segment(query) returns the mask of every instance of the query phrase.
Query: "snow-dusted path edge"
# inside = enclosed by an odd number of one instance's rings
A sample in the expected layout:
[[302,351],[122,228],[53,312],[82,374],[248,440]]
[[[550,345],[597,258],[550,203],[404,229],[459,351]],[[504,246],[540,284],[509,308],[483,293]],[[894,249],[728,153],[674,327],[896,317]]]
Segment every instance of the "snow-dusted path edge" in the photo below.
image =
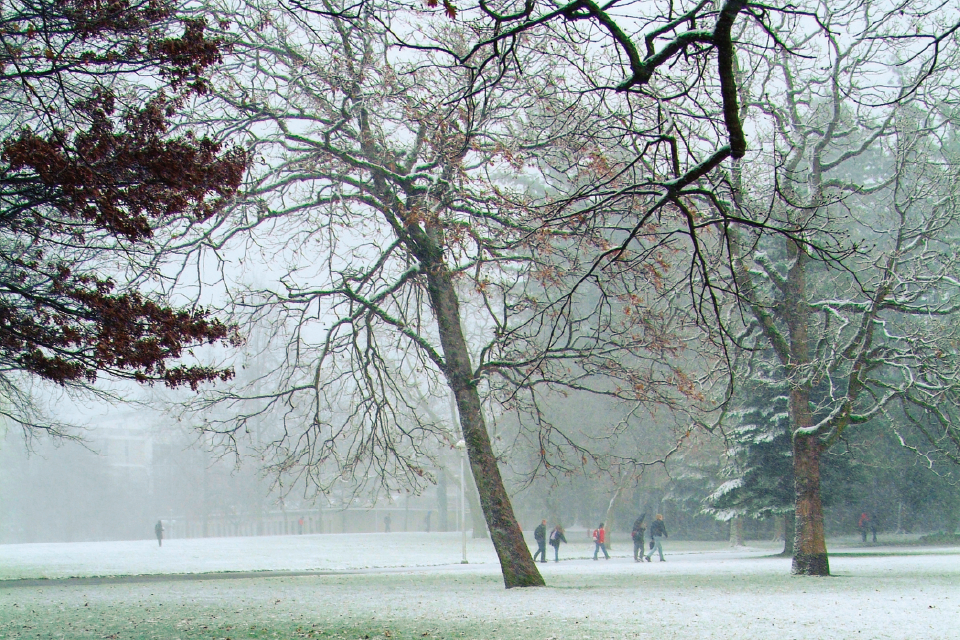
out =
[[[165,540],[161,548],[155,540],[0,545],[0,581],[123,576],[270,572],[288,575],[427,568],[473,569],[485,572],[500,569],[490,540],[467,538],[467,566],[460,565],[463,555],[462,539],[458,533],[394,533],[390,534],[349,534],[181,539]],[[788,562],[775,556],[781,545],[773,542],[750,542],[746,547],[731,548],[723,542],[667,541],[667,567],[678,562],[678,568],[699,573],[702,567],[749,558],[766,558],[773,562]],[[883,545],[862,547],[845,539],[831,544],[831,558],[904,556],[960,558],[960,548]],[[550,572],[575,570],[574,566],[592,559],[593,545],[586,539],[575,539],[571,534],[571,543],[560,547],[561,562],[542,565]],[[633,564],[630,542],[616,541],[610,562],[618,566],[623,563]],[[601,559],[595,570],[608,564]]]

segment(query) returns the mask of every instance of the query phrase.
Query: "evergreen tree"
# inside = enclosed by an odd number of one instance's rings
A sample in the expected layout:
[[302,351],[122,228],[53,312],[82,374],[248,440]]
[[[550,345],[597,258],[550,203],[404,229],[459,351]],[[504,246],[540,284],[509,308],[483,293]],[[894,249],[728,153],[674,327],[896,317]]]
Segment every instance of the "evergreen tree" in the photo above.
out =
[[731,520],[738,517],[761,518],[779,516],[786,518],[784,554],[792,555],[793,544],[794,483],[790,421],[788,409],[789,399],[784,389],[785,382],[756,377],[743,387],[744,398],[738,408],[729,413],[727,422],[732,425],[726,432],[727,450],[727,462],[719,475],[727,479],[706,498],[704,511],[722,520]]

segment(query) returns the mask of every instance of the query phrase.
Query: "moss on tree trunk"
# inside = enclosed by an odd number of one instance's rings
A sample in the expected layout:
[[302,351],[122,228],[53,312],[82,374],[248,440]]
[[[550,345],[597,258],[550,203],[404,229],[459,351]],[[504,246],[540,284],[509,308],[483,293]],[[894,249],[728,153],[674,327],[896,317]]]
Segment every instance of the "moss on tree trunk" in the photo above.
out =
[[457,294],[451,275],[440,260],[426,261],[429,293],[433,310],[436,315],[445,362],[444,374],[455,398],[471,470],[479,493],[481,507],[500,562],[505,588],[543,586],[545,583],[537,568],[517,522],[498,467],[482,412],[480,399],[461,324]]
[[799,575],[825,576],[830,574],[825,541],[822,505],[820,495],[820,455],[822,446],[816,436],[808,436],[796,435],[794,439],[794,461],[796,496],[796,527],[795,546],[792,567],[792,573]]

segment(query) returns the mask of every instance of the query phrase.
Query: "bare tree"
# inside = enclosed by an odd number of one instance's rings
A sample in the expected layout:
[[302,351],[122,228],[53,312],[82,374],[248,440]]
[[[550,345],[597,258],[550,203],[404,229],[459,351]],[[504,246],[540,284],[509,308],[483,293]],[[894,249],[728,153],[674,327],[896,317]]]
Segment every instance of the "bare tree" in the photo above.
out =
[[[484,414],[483,399],[525,408],[539,471],[564,472],[599,459],[592,444],[617,436],[585,424],[569,430],[544,418],[536,399],[546,392],[598,394],[616,401],[653,401],[683,406],[696,396],[695,382],[683,371],[690,348],[674,322],[685,317],[667,305],[642,304],[635,294],[665,280],[650,272],[619,271],[598,292],[555,300],[546,293],[573,270],[582,238],[575,227],[544,232],[537,217],[531,226],[527,202],[544,196],[541,181],[526,166],[532,150],[553,144],[535,124],[545,108],[539,79],[502,78],[505,91],[445,104],[471,81],[471,72],[448,67],[445,53],[410,56],[396,45],[396,32],[410,16],[367,5],[360,13],[329,3],[291,15],[269,2],[222,9],[235,27],[234,56],[204,112],[230,114],[225,125],[211,116],[208,126],[242,131],[262,164],[237,207],[187,238],[172,237],[167,248],[201,264],[208,248],[221,257],[219,286],[226,286],[238,317],[266,326],[285,355],[281,366],[258,377],[253,387],[210,394],[208,402],[234,407],[234,417],[206,425],[230,439],[240,436],[251,420],[270,414],[282,427],[271,446],[273,471],[305,477],[324,492],[344,477],[417,488],[430,479],[437,444],[450,447],[460,438],[450,425],[433,419],[452,392],[482,508],[509,587],[543,584],[515,521]],[[463,45],[465,35],[444,21],[427,29],[443,50]],[[233,281],[228,261],[259,270],[243,276],[252,286]],[[621,452],[616,464],[642,463],[640,451]]]
[[[824,233],[848,234],[852,254],[836,271],[812,261],[806,246],[794,240],[769,245],[754,238],[732,246],[739,270],[735,274],[763,341],[774,351],[788,383],[797,503],[794,573],[829,574],[819,493],[819,459],[822,451],[842,438],[846,429],[878,417],[896,401],[936,447],[960,461],[960,437],[949,418],[956,410],[955,328],[958,264],[952,245],[959,230],[956,187],[957,166],[935,131],[952,138],[953,125],[932,105],[910,101],[878,120],[875,113],[846,108],[842,93],[849,93],[847,61],[856,66],[856,49],[837,46],[836,65],[814,83],[808,76],[805,88],[787,92],[782,110],[762,101],[758,107],[783,127],[771,150],[779,160],[775,187],[746,207],[778,210],[808,226],[813,219]],[[785,84],[792,85],[797,66],[784,60],[775,65]],[[751,189],[750,198],[761,196],[761,189]]]
[[[939,149],[916,146],[950,116],[936,107],[956,79],[956,51],[952,44],[960,25],[939,3],[883,4],[863,2],[760,5],[741,0],[604,5],[578,0],[569,3],[507,2],[464,7],[459,16],[475,25],[478,36],[465,55],[449,51],[478,78],[464,95],[494,91],[505,73],[525,73],[526,53],[544,47],[537,38],[551,38],[564,53],[565,79],[555,101],[574,106],[591,99],[608,138],[634,155],[611,166],[608,178],[563,190],[543,212],[545,225],[568,223],[573,217],[609,227],[611,209],[621,211],[611,246],[586,257],[583,285],[612,261],[647,269],[661,247],[671,247],[688,261],[691,296],[702,318],[730,348],[741,344],[740,321],[727,322],[726,300],[744,301],[789,372],[797,480],[797,541],[793,571],[803,574],[828,573],[817,480],[819,451],[840,436],[847,423],[864,421],[895,398],[904,399],[929,386],[937,399],[938,431],[927,431],[937,445],[955,446],[944,416],[951,404],[947,372],[937,374],[938,384],[916,382],[933,373],[879,355],[906,352],[890,343],[928,344],[912,329],[876,335],[894,312],[934,316],[950,313],[952,254],[929,247],[952,226],[952,208],[927,204],[952,198],[947,191],[933,194],[932,183],[945,184],[943,163],[922,179],[911,172]],[[855,273],[852,281],[834,284],[836,295],[850,296],[857,286],[861,296],[834,304],[812,293],[808,272],[816,263],[824,274]],[[782,273],[754,249],[779,238],[788,249]],[[810,386],[828,379],[838,383],[825,407],[811,407]],[[889,157],[866,184],[850,176],[852,165]],[[894,217],[875,229],[860,212],[879,205]],[[876,241],[879,259],[867,273],[865,263],[876,257],[863,249]],[[896,382],[882,377],[894,374],[879,359],[907,378]],[[762,297],[760,282],[777,293]],[[647,231],[654,221],[660,226],[656,237]],[[743,265],[748,255],[755,259],[754,269]]]

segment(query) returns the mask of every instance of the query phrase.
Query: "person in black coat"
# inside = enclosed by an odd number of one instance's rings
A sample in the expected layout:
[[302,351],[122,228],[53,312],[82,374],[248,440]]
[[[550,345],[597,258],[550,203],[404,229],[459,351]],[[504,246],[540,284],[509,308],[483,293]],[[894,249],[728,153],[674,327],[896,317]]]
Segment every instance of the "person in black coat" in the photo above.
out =
[[538,555],[542,558],[541,562],[546,562],[546,520],[542,520],[541,524],[537,526],[534,532],[534,537],[539,548],[533,558],[536,563]]
[[650,552],[644,557],[648,562],[652,562],[651,557],[654,551],[659,552],[659,558],[661,562],[665,561],[662,548],[662,538],[668,537],[667,531],[664,523],[662,514],[657,514],[655,520],[651,526],[650,533],[652,539]]
[[567,541],[565,537],[563,528],[558,524],[553,529],[550,534],[549,543],[555,550],[555,562],[559,561],[558,553],[559,547],[561,542],[566,543]]
[[646,512],[644,512],[637,518],[633,524],[631,535],[634,545],[634,551],[633,551],[635,562],[640,562],[644,541],[645,528],[644,523]]
[[165,530],[162,524],[162,520],[158,520],[155,526],[155,534],[158,541],[158,545],[162,547],[162,543],[163,535]]

